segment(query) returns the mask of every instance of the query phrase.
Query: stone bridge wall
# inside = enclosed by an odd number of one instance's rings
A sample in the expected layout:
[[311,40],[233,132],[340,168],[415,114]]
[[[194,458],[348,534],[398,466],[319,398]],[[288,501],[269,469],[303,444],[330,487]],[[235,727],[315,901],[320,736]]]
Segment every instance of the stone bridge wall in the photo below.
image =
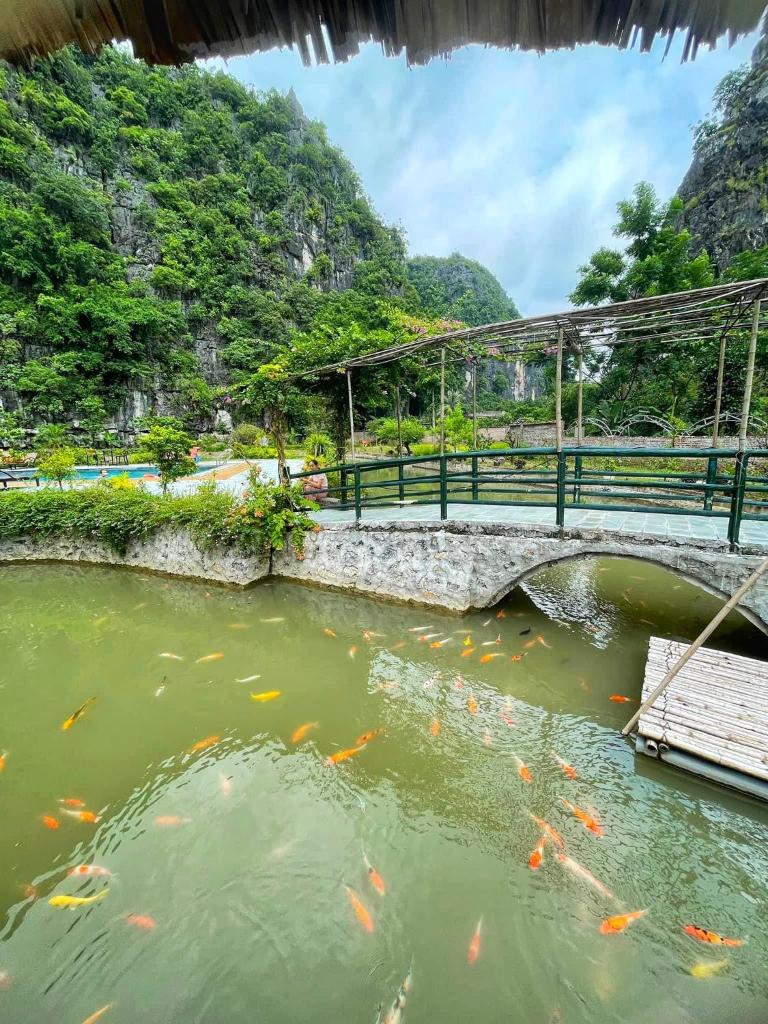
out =
[[[39,560],[92,563],[124,566],[242,586],[272,575],[312,584],[426,606],[438,606],[458,612],[492,606],[519,583],[543,567],[560,561],[596,555],[630,557],[662,565],[717,596],[729,597],[765,556],[758,553],[730,554],[725,545],[635,538],[615,532],[571,530],[561,539],[555,527],[508,526],[460,523],[392,523],[330,524],[307,540],[306,557],[299,561],[290,549],[276,554],[270,559],[224,550],[201,552],[188,534],[166,530],[131,546],[123,557],[102,544],[77,538],[19,539],[0,542],[0,562]],[[741,610],[751,621],[768,633],[768,577],[764,577],[745,599]]]

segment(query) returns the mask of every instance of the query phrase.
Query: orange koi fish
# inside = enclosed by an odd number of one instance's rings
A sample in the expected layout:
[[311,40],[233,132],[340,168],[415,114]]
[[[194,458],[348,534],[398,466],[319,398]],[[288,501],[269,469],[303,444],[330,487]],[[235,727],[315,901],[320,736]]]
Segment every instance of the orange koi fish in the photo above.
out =
[[326,637],[334,638],[336,637],[336,633],[331,629],[327,627],[323,629],[323,632]]
[[59,820],[55,817],[47,815],[43,815],[41,820],[45,827],[51,830],[55,830],[59,828],[60,824]]
[[386,886],[381,876],[371,864],[364,852],[363,856],[364,862],[370,882],[379,894],[384,895],[386,891]]
[[496,652],[482,655],[480,659],[480,664],[485,664],[489,662],[495,658],[503,657],[502,653]]
[[524,655],[522,654],[515,654],[511,656],[510,657],[510,661],[515,662],[520,662],[522,659]]
[[[11,985],[11,976],[9,972],[4,970],[0,970],[0,990],[6,990],[10,989]],[[88,1024],[85,1021],[84,1024]]]
[[383,732],[383,729],[379,727],[373,730],[368,731],[360,735],[355,742],[355,746],[364,746]]
[[516,727],[516,723],[514,719],[510,716],[503,712],[499,712],[499,718],[510,728]]
[[601,838],[604,834],[604,830],[595,817],[580,809],[572,804],[564,798],[560,797],[561,801],[568,810],[582,823],[584,827],[594,835]]
[[291,742],[298,745],[307,735],[310,731],[320,726],[318,722],[307,722],[295,729],[291,736]]
[[281,690],[272,690],[270,691],[265,691],[258,693],[259,694],[251,692],[250,697],[252,701],[261,703],[268,702],[277,698],[281,695]]
[[89,877],[111,877],[112,873],[109,869],[93,864],[80,864],[68,869],[68,876]]
[[9,755],[7,751],[0,751],[0,774],[4,771],[7,761]]
[[551,650],[551,646],[546,642],[543,636],[539,634],[535,638],[535,642],[544,647]]
[[157,923],[155,919],[149,915],[145,915],[133,913],[127,913],[124,918],[126,923],[144,930],[153,930],[156,926]]
[[529,857],[528,864],[529,868],[534,871],[538,870],[543,860],[544,848],[546,841],[546,837],[542,837],[539,843]]
[[698,926],[690,924],[683,927],[683,931],[692,938],[704,943],[722,945],[730,947],[738,947],[743,945],[743,940],[723,937],[714,932],[703,929]]
[[221,737],[218,735],[211,735],[197,742],[187,749],[187,753],[191,754],[199,752],[209,748],[219,742]]
[[524,782],[530,784],[532,781],[532,776],[530,770],[520,758],[513,754],[513,758],[517,766],[519,775]]
[[154,820],[157,827],[176,827],[190,822],[189,818],[174,816],[159,816]]
[[327,763],[331,765],[336,765],[342,763],[355,756],[365,748],[365,744],[361,745],[339,751],[333,754],[327,759]]
[[530,812],[528,812],[531,818],[546,836],[554,845],[562,850],[566,847],[563,837],[549,824],[544,820],[536,816]]
[[429,733],[433,736],[438,736],[441,730],[441,725],[439,721],[435,719],[431,723],[429,727]]
[[525,649],[529,649],[533,648],[536,644],[537,643],[536,639],[534,639],[524,643],[523,645]]
[[197,658],[195,663],[199,664],[204,663],[216,661],[222,659],[225,655],[221,652],[215,652],[210,654]]
[[574,781],[577,777],[577,772],[570,764],[561,758],[555,753],[553,751],[553,756],[559,765],[565,776]]
[[470,943],[467,956],[467,964],[474,965],[479,957],[481,942],[481,932],[483,920],[483,916],[481,915]]
[[346,890],[349,901],[359,922],[366,932],[371,933],[374,931],[373,921],[369,912],[357,895],[349,886],[346,886]]
[[462,658],[470,657],[474,653],[476,649],[475,647],[466,647],[461,653]]
[[471,715],[476,715],[479,707],[477,700],[471,693],[466,702],[467,709]]
[[645,909],[606,918],[601,923],[599,929],[602,934],[606,935],[613,934],[617,934],[624,931],[631,923],[643,917],[647,912]]
[[87,823],[95,823],[100,820],[100,816],[96,815],[94,812],[86,810],[73,810],[65,808],[61,808],[61,812],[82,822]]
[[598,891],[600,894],[609,899],[615,899],[611,891],[584,867],[560,851],[557,855],[557,857],[561,864],[575,876],[586,882]]
[[96,699],[96,697],[91,697],[65,720],[62,724],[61,729],[64,731],[68,730],[83,716],[88,708]]
[[506,618],[506,613],[505,611],[500,609],[496,614],[496,618],[498,619],[502,619]]
[[171,652],[161,652],[158,656],[165,659],[180,661],[184,660],[183,657]]
[[349,658],[354,659],[357,653],[358,648],[354,645],[349,648],[348,652]]
[[77,798],[59,798],[58,802],[62,807],[75,808],[84,808],[86,803],[82,800]]
[[82,1024],[95,1024],[110,1010],[116,1005],[113,1001],[112,1003],[107,1004],[96,1011],[83,1021]]
[[610,701],[618,703],[624,703],[633,702],[632,699],[622,695],[614,694],[609,697]]

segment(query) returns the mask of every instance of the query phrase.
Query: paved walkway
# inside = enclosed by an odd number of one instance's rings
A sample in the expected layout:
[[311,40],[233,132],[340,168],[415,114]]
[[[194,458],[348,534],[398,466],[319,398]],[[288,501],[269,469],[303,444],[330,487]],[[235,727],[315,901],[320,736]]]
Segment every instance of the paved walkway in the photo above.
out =
[[[638,536],[711,541],[727,540],[727,519],[682,515],[677,516],[651,512],[607,511],[574,509],[566,511],[565,527],[613,531]],[[448,504],[448,519],[455,521],[528,525],[555,525],[555,509],[549,508],[515,507],[466,504]],[[363,522],[389,521],[434,522],[439,520],[439,507],[435,505],[413,505],[409,506],[362,510]],[[743,545],[768,548],[768,522],[742,521],[740,540]],[[329,508],[313,514],[320,523],[354,521],[354,512]]]

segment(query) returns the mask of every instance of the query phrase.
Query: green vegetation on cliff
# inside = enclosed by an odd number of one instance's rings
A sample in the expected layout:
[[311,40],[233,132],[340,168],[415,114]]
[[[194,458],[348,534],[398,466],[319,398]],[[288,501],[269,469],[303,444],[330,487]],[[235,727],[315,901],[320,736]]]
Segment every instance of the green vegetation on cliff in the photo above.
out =
[[448,257],[417,256],[408,261],[408,276],[425,311],[433,316],[452,318],[473,326],[515,319],[520,316],[515,304],[492,273],[478,262],[455,253]]

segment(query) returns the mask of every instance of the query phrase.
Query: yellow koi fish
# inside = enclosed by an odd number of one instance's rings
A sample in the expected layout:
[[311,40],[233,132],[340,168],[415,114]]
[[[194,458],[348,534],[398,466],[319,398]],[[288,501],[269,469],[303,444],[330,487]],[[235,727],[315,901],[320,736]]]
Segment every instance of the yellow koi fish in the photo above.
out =
[[265,691],[257,694],[252,692],[250,695],[251,699],[256,702],[267,702],[275,699],[281,695],[281,690],[272,690],[270,691]]
[[108,895],[109,889],[105,888],[95,895],[87,897],[80,897],[61,894],[51,897],[48,902],[50,906],[61,908],[73,908],[87,906],[97,902],[103,899]]
[[96,697],[91,697],[65,720],[62,724],[61,729],[64,731],[69,730],[85,713],[88,708],[96,699]]
[[210,662],[219,660],[223,658],[224,654],[221,652],[215,652],[196,659],[197,664]]
[[95,1024],[106,1013],[115,1006],[115,1003],[109,1003],[99,1009],[89,1016],[82,1024]]
[[728,968],[728,960],[718,960],[720,961],[701,962],[694,964],[689,970],[689,974],[695,978],[702,979],[708,979]]

